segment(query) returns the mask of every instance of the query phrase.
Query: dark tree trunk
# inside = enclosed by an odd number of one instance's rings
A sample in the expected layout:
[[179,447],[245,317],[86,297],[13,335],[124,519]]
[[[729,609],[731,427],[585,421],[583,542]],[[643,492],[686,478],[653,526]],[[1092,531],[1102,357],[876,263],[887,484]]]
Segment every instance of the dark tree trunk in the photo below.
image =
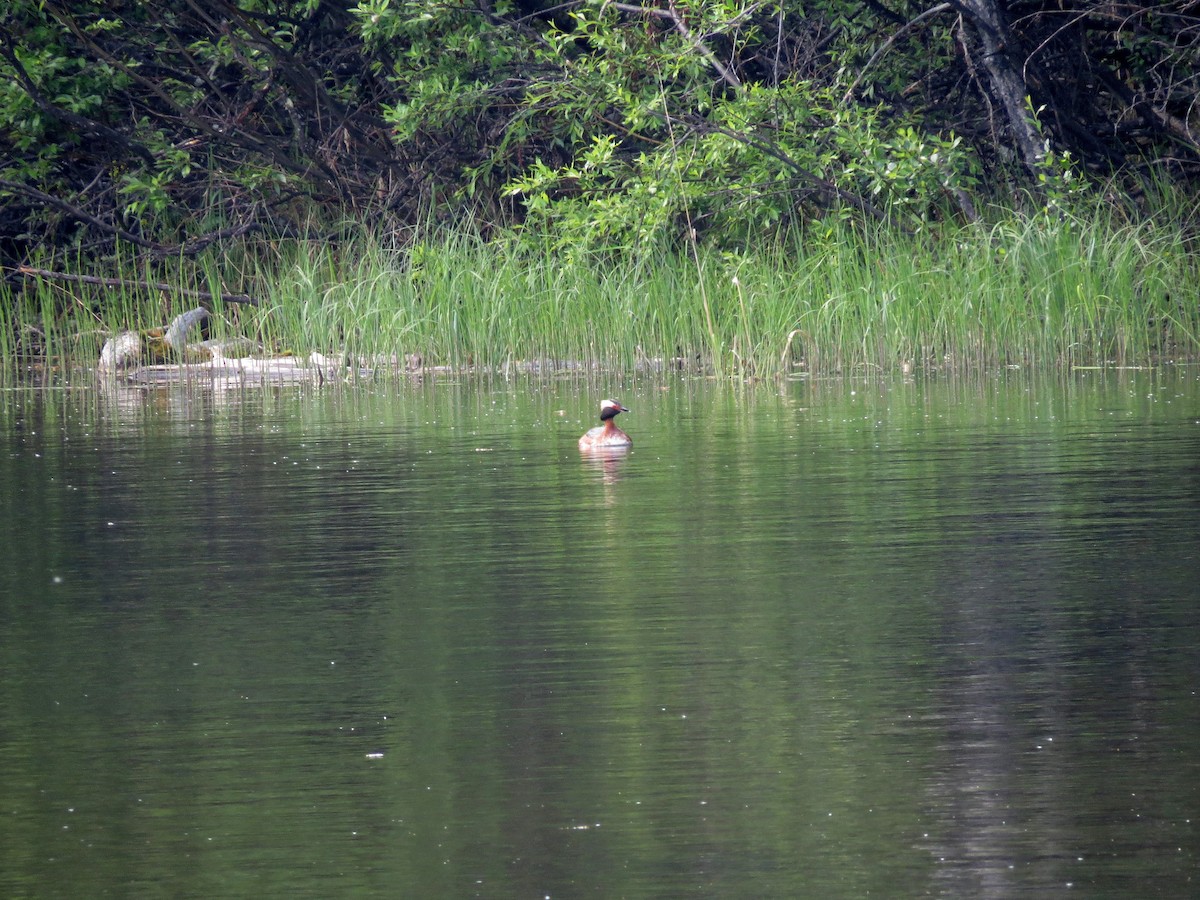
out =
[[1016,42],[1009,27],[1006,12],[1007,0],[956,0],[955,4],[978,34],[982,55],[981,63],[986,73],[992,95],[999,103],[1004,113],[1008,130],[1023,163],[1035,176],[1045,155],[1044,143],[1038,132],[1027,98],[1029,92],[1020,66],[1015,59]]

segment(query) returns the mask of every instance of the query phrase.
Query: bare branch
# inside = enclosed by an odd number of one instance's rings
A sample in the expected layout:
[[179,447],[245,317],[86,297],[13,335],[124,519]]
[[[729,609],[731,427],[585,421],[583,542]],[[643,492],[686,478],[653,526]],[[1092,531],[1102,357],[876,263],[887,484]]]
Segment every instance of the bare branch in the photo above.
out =
[[143,238],[124,229],[106,222],[75,205],[25,184],[0,178],[0,188],[23,194],[39,202],[57,209],[96,228],[141,247],[161,253],[169,252],[166,246]]
[[114,278],[109,278],[58,272],[23,265],[9,271],[27,278],[40,278],[114,288],[124,288],[131,287],[200,299],[219,300],[223,302],[259,306],[260,300],[247,294],[217,293],[196,289],[187,289],[166,283]]
[[842,98],[842,104],[848,103],[851,98],[868,71],[887,50],[907,31],[926,19],[946,11],[953,9],[952,3],[945,2],[932,7],[905,23],[889,36],[864,65]]
[[697,50],[729,86],[739,92],[743,85],[736,73],[719,60],[705,42],[703,37],[695,37],[672,4],[665,8],[655,7],[645,7],[638,5],[619,2],[606,4],[618,10],[635,14],[663,18],[672,22],[678,32],[684,39],[692,42],[693,49]]

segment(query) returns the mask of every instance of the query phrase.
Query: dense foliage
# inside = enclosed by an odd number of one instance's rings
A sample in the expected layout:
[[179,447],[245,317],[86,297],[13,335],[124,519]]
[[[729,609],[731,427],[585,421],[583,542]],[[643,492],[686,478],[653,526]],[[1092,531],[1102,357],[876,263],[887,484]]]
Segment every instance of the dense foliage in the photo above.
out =
[[974,218],[983,201],[1060,203],[1084,175],[1115,176],[1122,195],[1141,182],[1188,182],[1200,174],[1200,13],[1194,2],[959,0],[923,4],[904,0],[663,0],[656,2],[492,0],[365,0],[357,5],[329,1],[219,0],[202,4],[153,4],[128,0],[10,0],[0,21],[0,260],[12,266],[52,249],[101,256],[123,241],[155,257],[193,254],[215,241],[256,231],[272,236],[346,215],[394,230],[426,218],[472,220],[481,227],[529,221],[552,224],[566,246],[630,247],[697,234],[736,244],[828,215],[891,220],[910,231],[937,217]]

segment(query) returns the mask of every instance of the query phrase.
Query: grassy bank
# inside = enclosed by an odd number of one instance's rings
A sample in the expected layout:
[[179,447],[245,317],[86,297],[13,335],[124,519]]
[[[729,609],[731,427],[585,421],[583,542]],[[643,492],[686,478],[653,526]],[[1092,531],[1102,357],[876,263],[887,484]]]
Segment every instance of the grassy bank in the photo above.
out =
[[[823,225],[780,245],[725,253],[690,249],[622,261],[565,257],[530,240],[486,243],[464,235],[433,236],[396,249],[368,237],[273,246],[269,253],[234,251],[201,259],[187,271],[139,271],[131,279],[254,294],[262,306],[217,306],[216,335],[252,335],[273,350],[338,354],[402,366],[415,353],[424,364],[500,368],[533,360],[554,360],[617,369],[668,366],[745,378],[869,370],[974,369],[999,366],[1133,365],[1200,355],[1200,263],[1179,230],[1120,224],[1099,214],[1053,221],[1038,217],[917,237],[883,229],[865,234],[846,225]],[[119,330],[160,326],[196,301],[158,289],[104,289],[37,280],[3,298],[13,317],[0,334],[0,359],[7,374],[45,359],[53,369],[93,365],[105,337]]]

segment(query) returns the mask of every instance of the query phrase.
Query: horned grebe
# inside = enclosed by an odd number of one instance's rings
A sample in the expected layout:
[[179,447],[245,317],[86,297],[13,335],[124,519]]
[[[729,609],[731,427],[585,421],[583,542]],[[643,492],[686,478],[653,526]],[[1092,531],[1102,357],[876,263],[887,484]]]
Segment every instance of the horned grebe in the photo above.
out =
[[581,451],[604,449],[628,448],[632,446],[632,441],[629,436],[615,425],[614,419],[617,414],[630,411],[615,400],[607,399],[601,402],[600,417],[603,424],[587,431],[579,440],[579,447]]

